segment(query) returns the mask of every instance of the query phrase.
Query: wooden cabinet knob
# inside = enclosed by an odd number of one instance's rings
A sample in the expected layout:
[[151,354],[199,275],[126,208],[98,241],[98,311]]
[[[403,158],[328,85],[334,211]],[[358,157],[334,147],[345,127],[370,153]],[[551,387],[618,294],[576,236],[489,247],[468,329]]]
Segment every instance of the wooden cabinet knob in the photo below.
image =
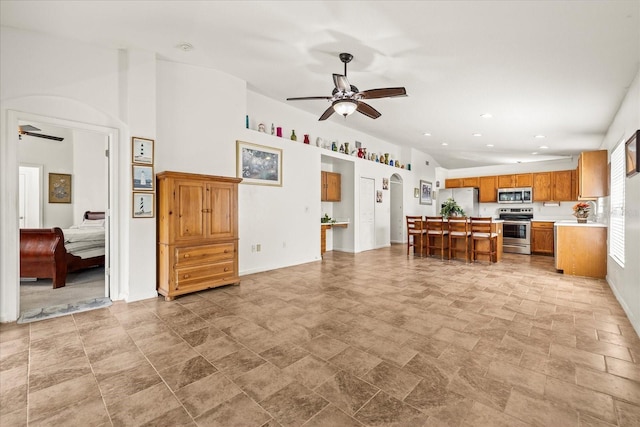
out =
[[190,256],[190,254],[186,254],[185,253],[184,258],[189,258]]
[[184,274],[183,277],[183,279],[187,279],[191,276],[188,274]]
[[230,268],[226,267],[224,269],[225,272],[229,271],[229,269]]

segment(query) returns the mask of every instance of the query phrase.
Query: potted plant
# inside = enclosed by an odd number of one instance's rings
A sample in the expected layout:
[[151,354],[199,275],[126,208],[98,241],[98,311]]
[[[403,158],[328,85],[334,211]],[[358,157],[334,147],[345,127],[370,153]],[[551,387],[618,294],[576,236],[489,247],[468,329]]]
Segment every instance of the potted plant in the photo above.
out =
[[578,223],[586,223],[589,213],[590,209],[590,205],[588,203],[580,202],[573,206],[573,211],[574,211],[573,215],[576,216]]
[[454,199],[448,198],[442,205],[440,213],[444,218],[448,218],[451,216],[464,216],[465,214],[462,208],[456,203]]

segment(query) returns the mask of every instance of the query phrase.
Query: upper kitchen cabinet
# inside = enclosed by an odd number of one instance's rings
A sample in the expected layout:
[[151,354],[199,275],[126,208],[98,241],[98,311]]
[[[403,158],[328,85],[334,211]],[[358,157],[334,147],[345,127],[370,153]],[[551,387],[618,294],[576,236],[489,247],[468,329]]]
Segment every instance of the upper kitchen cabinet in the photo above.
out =
[[533,173],[533,202],[558,201],[571,201],[576,199],[575,194],[575,171],[569,170],[561,171]]
[[479,178],[479,202],[484,203],[497,202],[497,176],[484,176]]
[[468,177],[466,178],[450,178],[445,180],[445,188],[449,189],[450,188],[460,188],[471,187],[478,188],[479,184],[479,177]]
[[608,196],[608,172],[607,163],[608,157],[606,149],[597,151],[583,152],[579,155],[577,172],[578,192],[578,200],[594,200],[600,197]]
[[321,171],[321,201],[334,202],[339,202],[341,199],[341,175],[338,173],[323,171]]
[[461,188],[462,186],[462,178],[448,178],[450,179],[445,179],[445,187],[446,189],[453,188]]
[[501,175],[497,176],[498,182],[498,188],[508,188],[533,187],[533,173],[528,173],[525,174]]

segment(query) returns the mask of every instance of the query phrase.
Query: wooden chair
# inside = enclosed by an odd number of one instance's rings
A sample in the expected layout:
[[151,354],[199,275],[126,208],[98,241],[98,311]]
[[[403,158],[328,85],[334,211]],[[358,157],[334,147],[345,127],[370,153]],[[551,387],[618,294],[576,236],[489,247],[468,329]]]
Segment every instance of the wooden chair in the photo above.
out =
[[[453,259],[456,253],[464,251],[465,255],[465,262],[469,262],[469,244],[471,233],[470,231],[467,217],[449,217],[448,220],[449,242],[449,260]],[[463,240],[464,244],[463,248],[458,248],[456,242],[459,240]]]
[[[426,237],[425,241],[426,245],[426,251],[427,255],[430,255],[432,249],[440,249],[441,257],[442,261],[444,258],[444,250],[449,248],[449,236],[448,224],[444,222],[443,217],[439,216],[435,217],[427,216],[425,221],[426,225]],[[440,245],[437,244],[438,238],[439,237]]]
[[423,216],[406,216],[407,226],[407,256],[409,255],[411,247],[414,247],[414,253],[416,248],[418,248],[421,257],[423,254],[423,237],[426,233],[423,227]]
[[[477,259],[477,254],[488,255],[490,263],[495,262],[497,255],[497,233],[492,232],[492,217],[470,217],[471,244],[472,260],[474,263]],[[482,241],[488,241],[488,250],[477,248],[477,244]]]

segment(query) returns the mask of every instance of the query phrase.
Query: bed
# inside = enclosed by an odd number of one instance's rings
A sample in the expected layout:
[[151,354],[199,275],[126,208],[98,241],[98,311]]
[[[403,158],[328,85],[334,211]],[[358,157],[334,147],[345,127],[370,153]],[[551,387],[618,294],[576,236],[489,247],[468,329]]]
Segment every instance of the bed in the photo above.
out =
[[65,286],[68,273],[88,268],[104,266],[105,262],[105,241],[104,212],[94,212],[88,211],[84,214],[82,223],[64,230],[58,227],[38,229],[20,229],[20,278],[48,278],[52,279],[54,289]]

